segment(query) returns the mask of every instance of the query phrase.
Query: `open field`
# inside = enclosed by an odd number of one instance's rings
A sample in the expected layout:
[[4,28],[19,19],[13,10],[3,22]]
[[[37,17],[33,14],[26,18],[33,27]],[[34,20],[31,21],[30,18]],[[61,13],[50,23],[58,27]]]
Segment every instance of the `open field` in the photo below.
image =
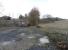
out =
[[53,23],[41,24],[40,25],[44,31],[53,32],[60,32],[64,33],[68,32],[68,20],[66,19],[67,20],[57,21]]

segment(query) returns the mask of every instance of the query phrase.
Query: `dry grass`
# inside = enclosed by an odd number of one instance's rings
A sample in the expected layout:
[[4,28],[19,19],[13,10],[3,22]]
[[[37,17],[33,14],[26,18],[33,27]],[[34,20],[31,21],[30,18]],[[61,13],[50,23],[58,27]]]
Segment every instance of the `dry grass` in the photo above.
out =
[[62,32],[63,33],[68,32],[68,20],[64,20],[60,21],[57,21],[53,23],[44,24],[40,24],[40,26],[41,26],[43,30],[50,32],[55,32],[53,31],[58,32]]

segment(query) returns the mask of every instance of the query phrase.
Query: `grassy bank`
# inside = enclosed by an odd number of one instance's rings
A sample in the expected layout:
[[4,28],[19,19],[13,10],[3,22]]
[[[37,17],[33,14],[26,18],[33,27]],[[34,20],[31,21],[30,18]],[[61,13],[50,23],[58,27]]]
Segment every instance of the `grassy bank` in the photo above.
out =
[[44,24],[40,24],[40,25],[42,28],[41,29],[45,31],[52,32],[57,32],[64,33],[68,32],[68,20],[63,20],[61,21],[57,21],[53,23],[49,23],[45,24],[44,22]]

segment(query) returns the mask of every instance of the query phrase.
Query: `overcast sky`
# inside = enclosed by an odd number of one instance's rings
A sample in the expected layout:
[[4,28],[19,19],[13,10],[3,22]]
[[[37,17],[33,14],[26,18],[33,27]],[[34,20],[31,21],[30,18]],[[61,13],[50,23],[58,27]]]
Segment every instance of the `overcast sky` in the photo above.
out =
[[50,14],[55,17],[68,18],[68,0],[0,0],[0,16],[5,15],[9,15],[14,18],[18,18],[18,17],[21,13],[23,16],[26,12],[28,14],[33,7],[37,7],[39,10],[42,18],[43,15]]

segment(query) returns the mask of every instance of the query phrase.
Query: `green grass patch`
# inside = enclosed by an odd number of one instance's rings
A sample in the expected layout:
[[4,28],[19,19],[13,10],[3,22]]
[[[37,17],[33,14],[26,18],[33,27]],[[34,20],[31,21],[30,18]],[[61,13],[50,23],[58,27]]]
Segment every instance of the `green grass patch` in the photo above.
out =
[[56,32],[51,32],[53,33],[47,32],[44,34],[49,37],[50,42],[54,42],[63,41],[67,43],[68,41],[68,35]]

